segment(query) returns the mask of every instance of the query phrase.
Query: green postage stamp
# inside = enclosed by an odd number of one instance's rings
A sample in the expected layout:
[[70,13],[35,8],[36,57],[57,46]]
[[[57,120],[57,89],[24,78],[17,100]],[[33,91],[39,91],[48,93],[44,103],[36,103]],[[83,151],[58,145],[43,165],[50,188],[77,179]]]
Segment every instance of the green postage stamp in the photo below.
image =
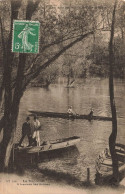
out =
[[12,46],[12,52],[27,53],[39,53],[39,37],[40,23],[37,21],[14,20],[13,25],[13,29]]

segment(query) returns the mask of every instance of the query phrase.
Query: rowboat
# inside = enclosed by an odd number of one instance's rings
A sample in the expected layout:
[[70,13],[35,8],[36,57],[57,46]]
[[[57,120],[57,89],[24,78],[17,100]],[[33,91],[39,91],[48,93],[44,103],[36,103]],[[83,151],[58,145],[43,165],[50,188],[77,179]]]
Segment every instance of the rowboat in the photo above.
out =
[[84,115],[76,114],[60,113],[56,112],[45,112],[37,111],[29,110],[30,114],[31,112],[30,116],[33,116],[34,114],[40,117],[49,117],[56,118],[71,119],[80,119],[95,120],[99,120],[108,121],[112,121],[112,118],[110,117],[98,116],[94,116],[90,117],[89,115],[85,115],[84,113]]
[[[96,177],[95,182],[100,184],[100,181],[104,183],[109,183],[107,182],[111,179],[113,172],[112,161],[109,149],[107,148],[99,154],[96,161]],[[125,168],[125,145],[120,144],[116,144],[115,146],[115,150],[118,161],[118,165],[119,171],[121,174],[122,172]]]
[[79,154],[79,152],[76,146],[77,143],[80,142],[80,137],[76,136],[71,137],[44,142],[40,145],[42,146],[29,146],[31,147],[26,146],[20,147],[16,144],[14,145],[13,152],[13,166],[22,173],[25,168],[29,168],[35,165],[36,167],[37,165],[37,164],[42,162],[45,161],[55,160],[56,158],[59,159],[63,159],[68,156],[69,157],[75,156],[76,158]]
[[24,152],[28,154],[43,153],[48,153],[53,151],[57,151],[58,150],[67,148],[75,145],[80,141],[80,137],[76,136],[71,137],[67,138],[66,138],[54,140],[49,141],[45,142],[44,142],[39,146],[33,146],[15,147],[16,152]]

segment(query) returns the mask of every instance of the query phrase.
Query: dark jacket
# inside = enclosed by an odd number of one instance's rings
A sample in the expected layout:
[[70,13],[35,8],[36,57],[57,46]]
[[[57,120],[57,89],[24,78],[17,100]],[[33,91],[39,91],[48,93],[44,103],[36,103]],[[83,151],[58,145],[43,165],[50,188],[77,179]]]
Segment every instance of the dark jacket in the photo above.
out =
[[30,135],[31,133],[31,128],[30,123],[24,122],[22,128],[22,135]]

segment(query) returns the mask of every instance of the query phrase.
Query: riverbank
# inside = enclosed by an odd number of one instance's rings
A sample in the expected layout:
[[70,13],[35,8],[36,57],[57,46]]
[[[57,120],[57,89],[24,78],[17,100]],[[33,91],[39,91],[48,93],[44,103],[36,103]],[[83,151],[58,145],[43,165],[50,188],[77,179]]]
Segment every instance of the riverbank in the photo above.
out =
[[26,173],[21,176],[16,174],[0,174],[0,193],[3,194],[28,194],[28,193],[33,194],[78,194],[98,194],[96,193],[103,194],[120,194],[124,193],[125,187],[124,183],[118,187],[116,188],[107,187],[92,185],[88,187],[83,185],[82,187],[82,185],[78,188],[77,186],[77,188],[65,183],[66,182],[60,182],[60,184],[58,180],[58,186],[56,182],[54,183],[55,179],[51,180],[52,179],[48,176],[47,178],[43,173],[39,173],[38,171],[37,175],[33,169],[33,171],[29,170],[27,170],[24,172]]

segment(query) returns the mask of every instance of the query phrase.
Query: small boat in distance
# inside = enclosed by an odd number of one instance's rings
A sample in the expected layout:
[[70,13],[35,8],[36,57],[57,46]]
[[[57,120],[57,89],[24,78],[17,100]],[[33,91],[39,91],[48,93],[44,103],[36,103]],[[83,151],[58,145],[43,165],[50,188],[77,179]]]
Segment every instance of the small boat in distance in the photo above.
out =
[[71,119],[80,119],[95,120],[99,120],[108,121],[112,121],[112,118],[111,117],[97,116],[91,116],[90,118],[90,115],[72,114],[65,113],[51,112],[47,112],[37,111],[29,110],[30,113],[32,113],[28,116],[33,116],[34,114],[40,117],[49,117],[56,118]]

